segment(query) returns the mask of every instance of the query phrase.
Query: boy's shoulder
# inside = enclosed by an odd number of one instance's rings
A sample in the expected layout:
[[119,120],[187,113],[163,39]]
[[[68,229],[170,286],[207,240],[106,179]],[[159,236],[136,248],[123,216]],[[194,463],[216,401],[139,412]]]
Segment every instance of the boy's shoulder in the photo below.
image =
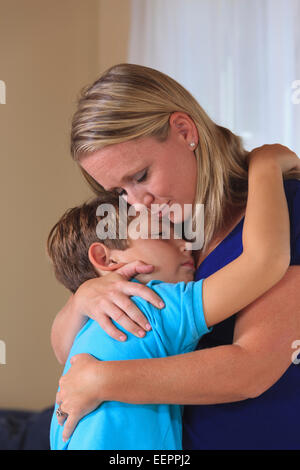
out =
[[[152,280],[145,284],[145,285],[156,292],[158,295],[167,297],[170,295],[174,296],[175,292],[181,293],[183,293],[188,289],[190,289],[195,282],[194,281],[186,282],[169,283],[159,280]],[[141,283],[141,282],[134,278],[133,278],[129,281],[134,282]]]
[[[172,309],[182,307],[183,300],[186,305],[194,303],[195,297],[201,297],[202,289],[202,280],[185,282],[169,283],[159,280],[151,280],[145,285],[155,291],[157,295],[161,298],[165,305],[164,309],[159,309],[155,307],[149,302],[137,296],[130,297],[138,306],[141,310],[152,311],[162,311],[165,309]],[[141,282],[133,278],[130,281],[139,283]]]

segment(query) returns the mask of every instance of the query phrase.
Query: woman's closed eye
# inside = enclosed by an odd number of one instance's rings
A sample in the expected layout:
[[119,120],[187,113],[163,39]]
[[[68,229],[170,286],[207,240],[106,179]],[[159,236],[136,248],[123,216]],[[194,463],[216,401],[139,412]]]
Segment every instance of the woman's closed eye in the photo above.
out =
[[143,169],[142,171],[138,172],[135,176],[135,178],[136,182],[140,183],[146,180],[147,179],[148,171],[147,169]]
[[[143,169],[134,176],[133,179],[138,183],[144,182],[147,178],[148,174],[148,169]],[[119,196],[123,196],[127,194],[126,190],[125,190],[122,188],[118,188],[115,190]]]

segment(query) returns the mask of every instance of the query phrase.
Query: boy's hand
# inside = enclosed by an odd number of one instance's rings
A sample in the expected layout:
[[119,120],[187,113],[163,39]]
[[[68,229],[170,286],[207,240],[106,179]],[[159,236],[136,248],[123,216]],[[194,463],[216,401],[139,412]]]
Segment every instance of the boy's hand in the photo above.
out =
[[96,321],[107,334],[118,341],[122,341],[126,340],[126,335],[114,326],[111,320],[112,319],[121,325],[127,331],[139,337],[143,337],[146,331],[152,330],[148,320],[130,299],[129,296],[139,296],[152,304],[156,307],[162,309],[164,305],[159,297],[154,291],[142,284],[138,283],[130,282],[129,279],[139,273],[151,273],[154,268],[139,261],[136,261],[123,266],[117,270],[99,278],[95,278],[87,281],[81,285],[74,295],[73,301],[74,309],[78,314],[86,316]]
[[296,170],[300,171],[300,160],[298,156],[292,151],[287,147],[280,144],[274,144],[268,145],[268,144],[256,148],[251,151],[248,156],[248,162],[249,164],[254,160],[258,158],[263,160],[268,158],[277,163],[280,167],[282,172],[285,173],[292,170]]

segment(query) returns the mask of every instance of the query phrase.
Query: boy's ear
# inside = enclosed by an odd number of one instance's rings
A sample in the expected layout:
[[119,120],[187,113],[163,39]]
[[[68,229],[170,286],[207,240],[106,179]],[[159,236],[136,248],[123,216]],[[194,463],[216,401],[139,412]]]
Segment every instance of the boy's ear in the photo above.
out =
[[121,267],[126,263],[111,263],[110,258],[110,250],[103,244],[98,242],[94,242],[89,248],[88,255],[90,261],[95,268],[104,271],[113,271]]

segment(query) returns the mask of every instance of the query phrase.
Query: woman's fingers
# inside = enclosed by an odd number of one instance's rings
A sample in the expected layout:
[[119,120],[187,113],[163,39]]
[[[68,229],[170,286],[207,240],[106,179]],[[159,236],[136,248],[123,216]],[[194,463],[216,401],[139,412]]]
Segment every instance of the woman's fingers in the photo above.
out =
[[128,338],[127,337],[123,332],[116,327],[114,325],[111,320],[111,315],[107,316],[108,315],[101,315],[98,321],[98,322],[100,326],[109,336],[118,341],[124,341]]
[[142,337],[145,335],[145,331],[149,331],[151,327],[148,320],[142,313],[134,303],[129,299],[127,295],[120,293],[117,293],[113,296],[114,306],[115,304],[119,309],[110,316],[127,331],[133,334],[138,337]]
[[100,311],[94,308],[93,317],[107,334],[118,341],[125,341],[126,335],[115,326],[110,319],[112,319],[127,331],[138,337],[143,337],[146,331],[152,330],[148,320],[139,309],[134,302],[130,300],[129,296],[136,296],[141,297],[158,308],[163,308],[164,304],[158,295],[153,291],[144,285],[123,280],[118,282],[117,289],[109,293],[109,300],[102,299]]
[[[62,416],[58,416],[57,414],[57,418],[58,424],[62,426],[62,424],[63,426],[68,416],[67,414],[63,414]],[[63,411],[62,409],[61,411]]]
[[56,401],[60,406],[61,411],[67,414],[64,425],[63,436],[63,440],[68,440],[73,432],[79,420],[83,417],[99,407],[103,399],[99,396],[103,390],[103,373],[99,373],[99,366],[101,369],[101,362],[89,354],[84,353],[73,356],[71,367],[60,379],[59,384],[60,389],[56,396]]
[[138,273],[148,273],[153,271],[153,266],[144,264],[139,261],[136,261],[120,268],[117,272],[109,274],[101,279],[95,279],[87,281],[79,288],[76,294],[77,298],[77,309],[97,322],[106,333],[113,338],[119,341],[126,341],[126,334],[118,329],[116,325],[113,324],[112,319],[127,331],[138,337],[144,336],[146,331],[152,330],[148,320],[130,298],[130,296],[139,296],[159,309],[164,307],[164,304],[160,297],[151,289],[141,283],[133,282],[123,279]]
[[137,260],[137,261],[132,262],[125,265],[120,268],[116,271],[119,275],[120,274],[128,279],[128,280],[136,275],[136,274],[141,273],[150,273],[152,272],[154,268],[152,265],[148,265],[142,262]]
[[152,290],[146,286],[142,284],[140,284],[133,282],[124,282],[122,292],[128,296],[137,296],[142,298],[150,303],[154,306],[160,309],[164,307],[164,303],[160,297]]
[[[127,338],[125,333],[121,331],[112,323],[111,319],[112,319],[127,331],[138,337],[144,336],[145,332],[143,326],[149,330],[147,327],[148,321],[139,310],[136,306],[127,296],[120,294],[114,294],[113,302],[108,303],[101,307],[105,309],[105,315],[99,315],[99,320],[97,320],[103,330],[110,336],[119,341],[123,341]],[[131,320],[131,316],[139,319],[141,326],[133,320]]]
[[56,411],[56,415],[59,425],[63,425],[65,421],[67,418],[67,414],[61,414],[63,415],[58,414],[57,411],[59,409],[64,413],[62,407],[61,409],[62,403],[61,394],[59,390],[56,395],[56,403],[58,406],[58,408]]
[[65,422],[65,423],[62,437],[65,442],[69,440],[69,439],[73,433],[75,428],[76,428],[78,422],[81,418],[81,416],[71,415],[70,414]]

